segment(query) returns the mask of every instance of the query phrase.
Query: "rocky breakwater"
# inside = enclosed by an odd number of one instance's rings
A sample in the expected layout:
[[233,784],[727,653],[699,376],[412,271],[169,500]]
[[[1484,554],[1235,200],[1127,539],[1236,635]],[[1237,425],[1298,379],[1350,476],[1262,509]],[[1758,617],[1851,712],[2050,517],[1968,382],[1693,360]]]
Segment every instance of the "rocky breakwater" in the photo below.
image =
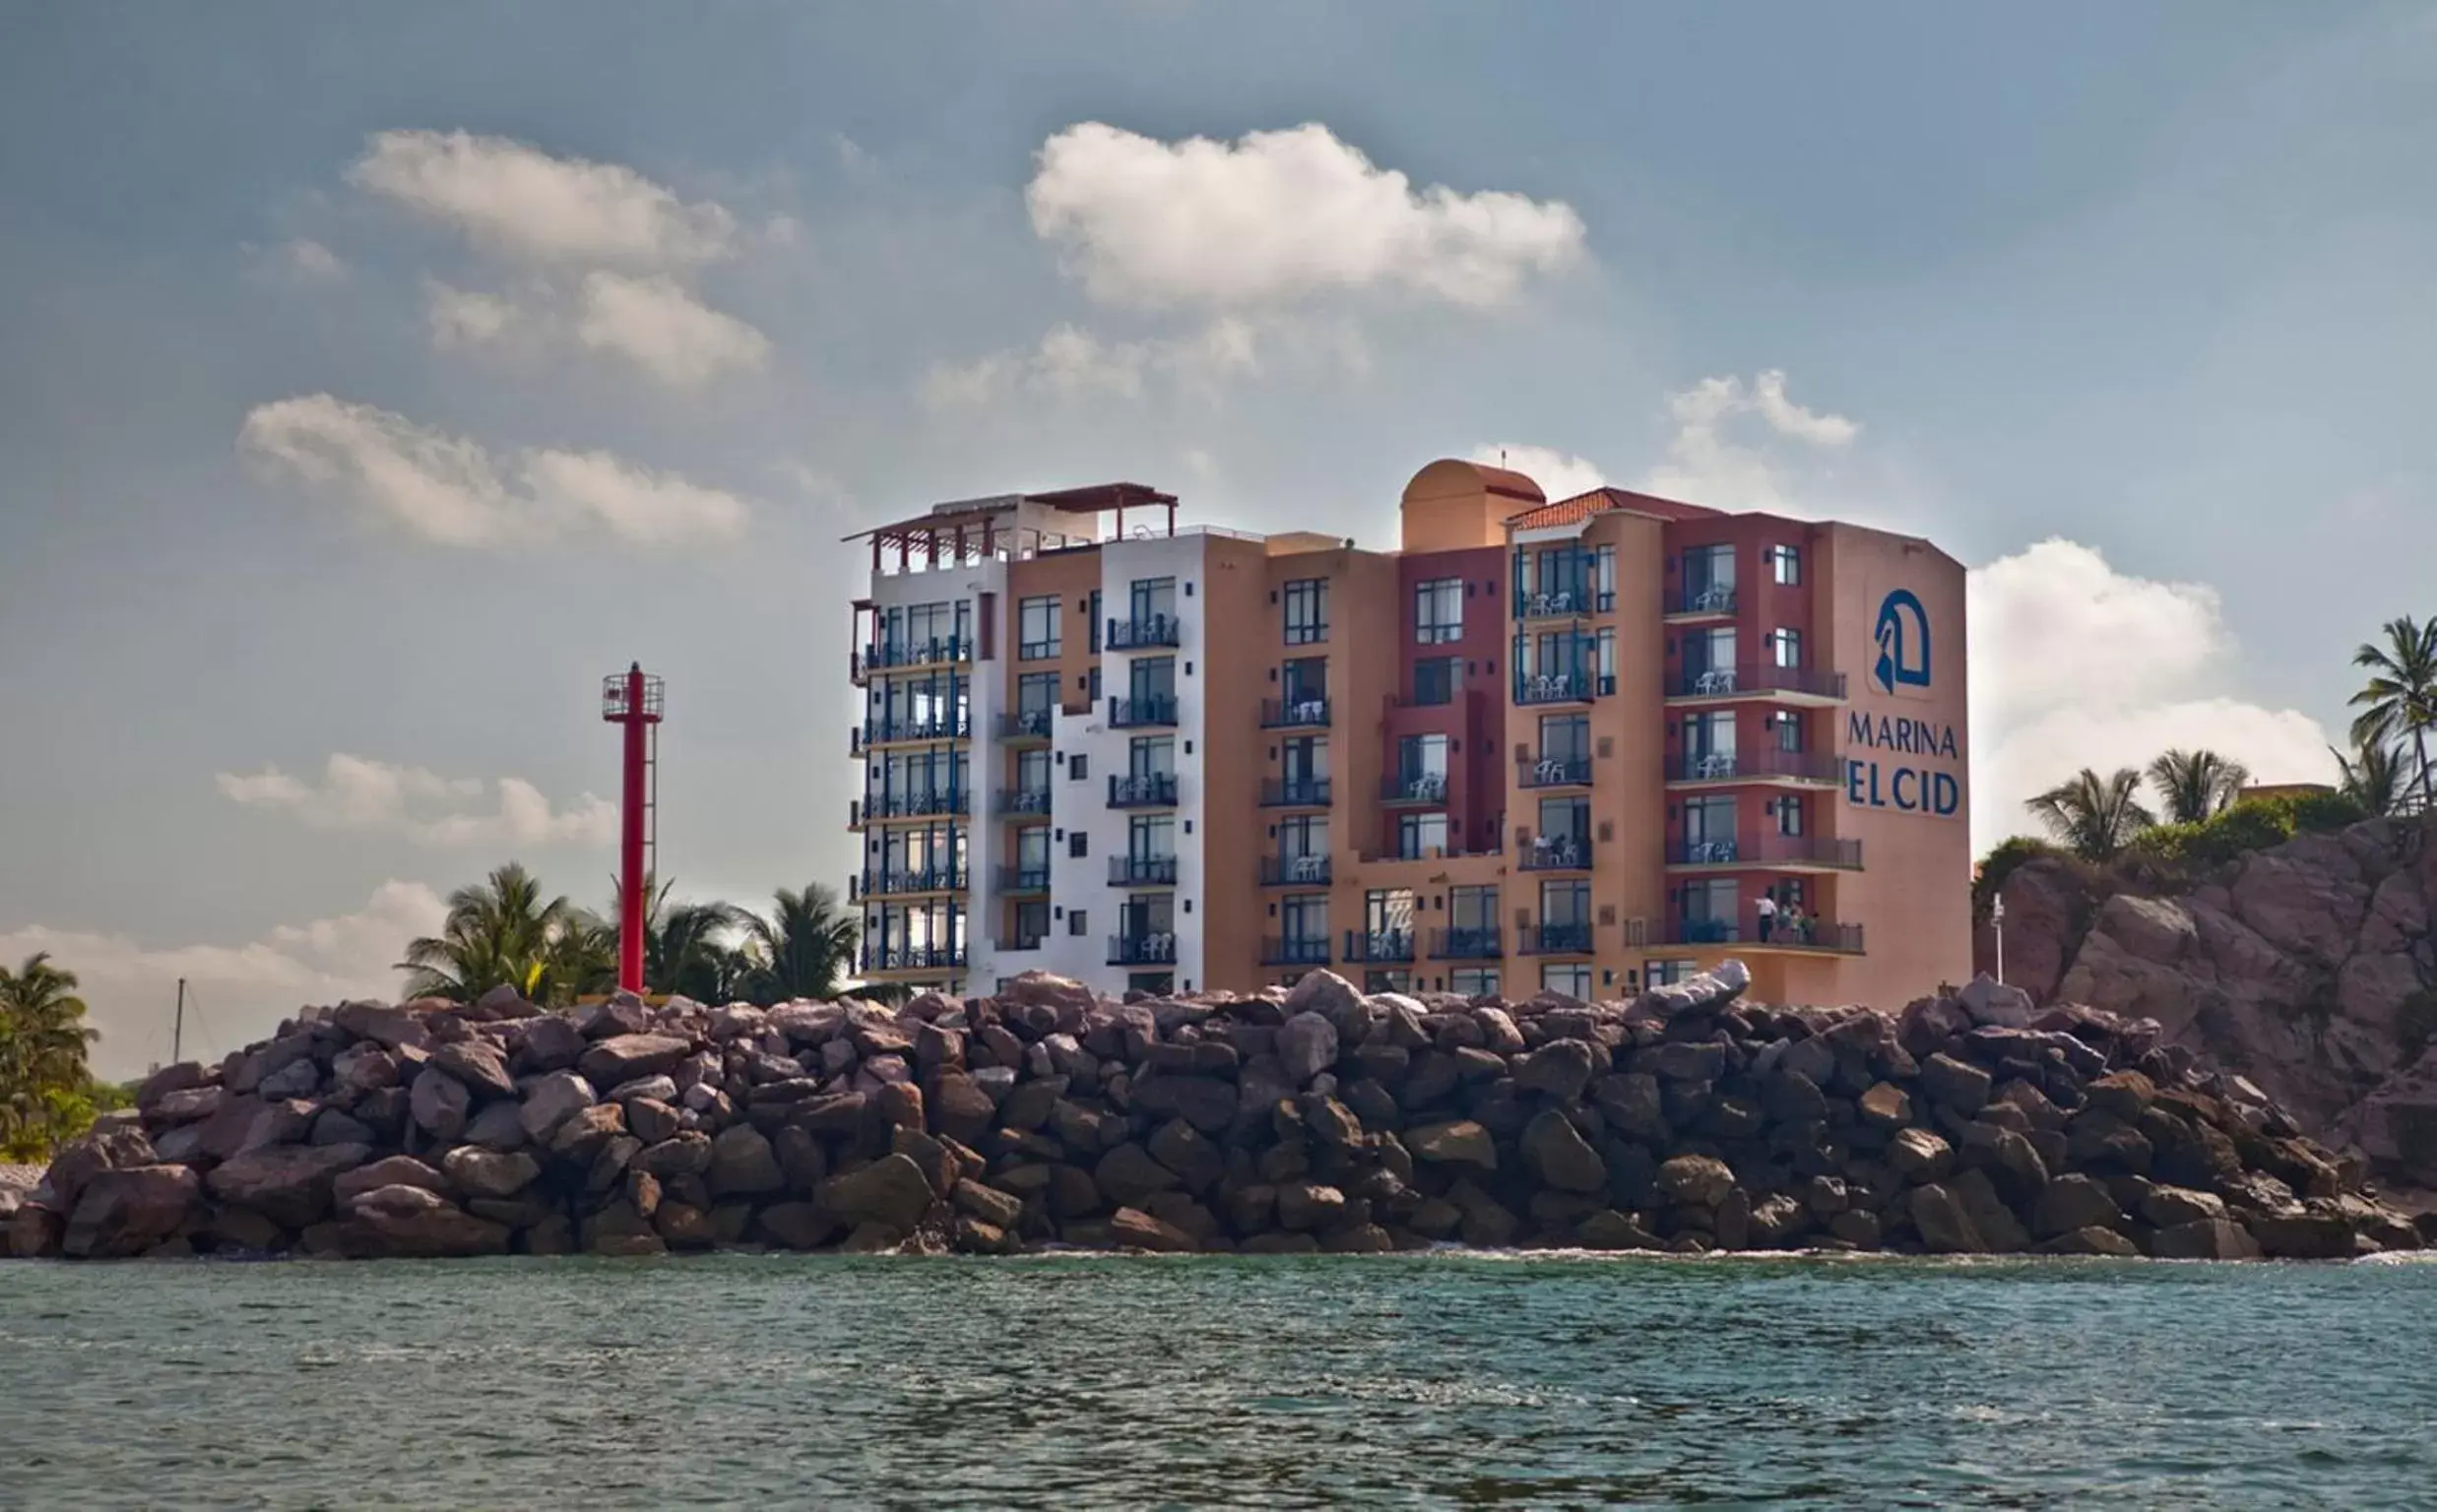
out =
[[1385,1251],[1434,1243],[1698,1250],[1754,1248],[2335,1258],[2421,1244],[2425,1235],[2247,1086],[2209,1072],[2148,1023],[2076,1008],[2037,1013],[2022,995],[1983,982],[1901,1012],[1775,1010],[1738,1001],[1740,970],[1615,1004],[1366,995],[1324,971],[1284,992],[1114,1002],[1059,977],[1020,976],[999,997],[717,1007],[619,1000],[549,1014],[500,992],[472,1007],[353,1003],[311,1015],[216,1066],[172,1066],[144,1085],[138,1116],[111,1120],[62,1154],[9,1223],[17,1255],[94,1257],[230,1251],[360,1257],[910,1247],[1000,1253],[1041,1245],[1277,1253]]

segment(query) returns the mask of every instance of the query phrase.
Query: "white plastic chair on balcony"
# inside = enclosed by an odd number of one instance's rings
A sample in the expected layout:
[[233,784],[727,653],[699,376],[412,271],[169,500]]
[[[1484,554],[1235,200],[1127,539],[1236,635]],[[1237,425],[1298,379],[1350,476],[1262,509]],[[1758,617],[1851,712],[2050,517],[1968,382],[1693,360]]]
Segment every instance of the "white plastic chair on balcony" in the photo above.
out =
[[1291,863],[1290,872],[1295,881],[1315,881],[1320,878],[1325,869],[1325,857],[1314,854],[1296,856]]
[[1736,770],[1736,759],[1733,754],[1712,752],[1699,758],[1697,769],[1698,777],[1704,779],[1732,777]]
[[1552,757],[1540,761],[1535,768],[1537,779],[1544,784],[1556,784],[1565,780],[1568,765],[1563,761]]
[[1699,674],[1695,685],[1697,694],[1706,695],[1732,693],[1735,689],[1735,673],[1729,669],[1709,669]]
[[1298,723],[1315,724],[1319,723],[1325,718],[1325,700],[1313,699],[1300,702],[1293,706],[1293,717]]
[[1410,779],[1407,785],[1407,796],[1423,800],[1441,800],[1445,796],[1446,780],[1443,774],[1423,774]]

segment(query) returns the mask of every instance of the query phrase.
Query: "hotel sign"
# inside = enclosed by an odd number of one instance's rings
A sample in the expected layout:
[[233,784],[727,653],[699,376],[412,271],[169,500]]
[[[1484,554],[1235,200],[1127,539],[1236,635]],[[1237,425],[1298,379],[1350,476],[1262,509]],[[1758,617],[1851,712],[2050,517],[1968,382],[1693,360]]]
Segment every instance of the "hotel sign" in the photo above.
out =
[[[1847,801],[1853,806],[1954,817],[1960,809],[1960,780],[1953,768],[1962,759],[1953,724],[1904,715],[1854,709],[1847,712],[1844,783]],[[1933,680],[1932,636],[1925,609],[1912,591],[1897,588],[1883,599],[1875,627],[1876,657],[1866,680],[1884,696],[1908,700],[1928,698]]]

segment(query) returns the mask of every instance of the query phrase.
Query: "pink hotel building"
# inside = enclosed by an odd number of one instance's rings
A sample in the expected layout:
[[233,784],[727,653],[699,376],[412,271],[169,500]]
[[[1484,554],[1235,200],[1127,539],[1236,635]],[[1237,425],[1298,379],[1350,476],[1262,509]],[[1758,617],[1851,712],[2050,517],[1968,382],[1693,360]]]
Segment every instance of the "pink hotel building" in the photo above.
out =
[[872,587],[855,605],[853,671],[866,711],[849,743],[866,783],[848,817],[863,853],[850,893],[863,917],[866,976],[980,992],[1024,970],[1048,969],[1114,991],[1255,987],[1326,966],[1373,988],[1618,997],[1738,955],[1765,1002],[1895,1004],[1970,972],[1964,569],[1927,541],[1838,523],[1737,514],[1609,488],[1551,503],[1520,473],[1445,459],[1417,472],[1401,495],[1399,550],[1368,551],[1335,536],[1178,526],[1174,496],[1129,483],[962,501],[867,532]]

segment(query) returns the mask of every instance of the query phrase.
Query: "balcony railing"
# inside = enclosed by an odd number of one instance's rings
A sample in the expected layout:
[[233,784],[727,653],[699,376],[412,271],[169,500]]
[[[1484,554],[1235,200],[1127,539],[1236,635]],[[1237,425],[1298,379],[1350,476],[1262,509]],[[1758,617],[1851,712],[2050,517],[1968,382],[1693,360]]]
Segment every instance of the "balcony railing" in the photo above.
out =
[[942,788],[867,795],[862,802],[861,814],[864,819],[918,817],[939,815],[962,815],[968,811],[968,795],[962,788]]
[[1019,817],[1046,816],[1051,813],[1052,797],[1049,788],[999,788],[995,795],[995,808],[1000,817]]
[[1529,871],[1561,871],[1589,869],[1592,863],[1592,847],[1587,839],[1539,836],[1522,848],[1517,863],[1519,869]]
[[1042,948],[1046,936],[1035,935],[995,939],[994,943],[994,949],[998,955],[1019,954],[1037,951]]
[[1259,884],[1264,887],[1285,886],[1326,886],[1332,881],[1331,857],[1326,854],[1306,854],[1290,856],[1270,854],[1259,857]]
[[878,972],[932,971],[962,969],[967,963],[967,948],[963,943],[915,947],[882,947],[866,946],[861,953],[859,969],[866,973]]
[[1787,694],[1837,700],[1846,698],[1846,674],[1816,667],[1782,667],[1769,662],[1726,667],[1684,670],[1674,675],[1667,684],[1667,697],[1701,698]]
[[1048,864],[1031,866],[1003,866],[998,869],[998,887],[1002,893],[1040,893],[1049,891],[1051,874]]
[[1109,700],[1109,725],[1113,728],[1128,728],[1172,726],[1178,723],[1178,702],[1174,695],[1154,694],[1135,697],[1112,696]]
[[1391,776],[1381,780],[1380,802],[1393,806],[1443,806],[1447,802],[1448,782],[1444,773],[1418,773],[1407,776]]
[[1669,602],[1667,613],[1674,615],[1730,615],[1736,611],[1738,602],[1736,586],[1730,583],[1688,584]]
[[1524,955],[1579,955],[1593,953],[1591,925],[1586,921],[1523,925],[1518,931],[1518,947]]
[[1848,870],[1863,869],[1862,843],[1858,838],[1767,835],[1751,842],[1734,839],[1670,842],[1667,852],[1667,864],[1683,866],[1733,866],[1762,869],[1786,866],[1823,866]]
[[1689,753],[1680,758],[1675,779],[1686,782],[1753,781],[1777,779],[1833,784],[1842,782],[1841,759],[1830,753],[1764,748],[1755,751]]
[[1118,854],[1110,857],[1109,878],[1110,885],[1123,887],[1171,887],[1177,884],[1179,874],[1177,857],[1173,855],[1143,855]]
[[1172,807],[1178,803],[1178,782],[1174,773],[1143,773],[1139,774],[1112,774],[1108,780],[1107,807],[1116,808]]
[[866,722],[862,727],[862,744],[866,747],[891,742],[968,738],[970,731],[969,714],[959,712],[921,719],[876,720]]
[[1345,932],[1344,959],[1350,963],[1377,964],[1411,963],[1415,958],[1414,936],[1410,929],[1390,930],[1349,930]]
[[1516,617],[1523,620],[1571,617],[1610,610],[1613,606],[1613,594],[1594,592],[1585,585],[1577,585],[1518,596]]
[[966,662],[972,660],[974,652],[972,641],[962,637],[950,636],[930,639],[868,643],[856,654],[852,669],[857,677],[867,675],[870,671],[913,666]]
[[1135,618],[1107,620],[1104,642],[1105,649],[1112,652],[1155,648],[1178,648],[1181,643],[1181,622],[1177,616],[1168,614],[1151,614]]
[[857,887],[851,888],[850,901],[856,898],[876,898],[900,895],[962,890],[967,882],[962,866],[908,868],[866,873],[849,879]]
[[1432,932],[1429,953],[1432,959],[1463,961],[1497,960],[1503,956],[1503,943],[1499,929],[1493,926],[1438,928]]
[[1330,960],[1329,942],[1324,937],[1291,938],[1268,937],[1263,939],[1261,949],[1261,964],[1266,967],[1288,967],[1326,966]]
[[1054,710],[1043,708],[1002,713],[997,718],[995,731],[997,739],[1011,741],[1048,740],[1053,734]]
[[1533,762],[1518,762],[1516,768],[1516,786],[1529,788],[1586,786],[1592,781],[1590,759],[1586,756],[1545,757]]
[[1260,728],[1309,728],[1325,727],[1330,724],[1331,712],[1330,702],[1324,695],[1290,699],[1264,700],[1261,707]]
[[1782,916],[1772,923],[1766,939],[1763,941],[1756,923],[1749,928],[1728,919],[1687,919],[1671,921],[1663,932],[1662,944],[1690,946],[1749,943],[1774,949],[1813,950],[1825,953],[1861,955],[1865,953],[1864,925],[1856,923],[1841,923],[1807,917],[1789,924]]
[[1332,786],[1328,778],[1291,778],[1264,780],[1259,802],[1262,807],[1326,807],[1331,803]]
[[1146,933],[1114,935],[1109,937],[1107,964],[1116,966],[1174,965],[1177,959],[1177,939],[1172,932]]
[[1513,701],[1518,705],[1548,705],[1589,701],[1596,697],[1611,695],[1614,690],[1614,679],[1584,670],[1525,674],[1517,674],[1513,680]]

